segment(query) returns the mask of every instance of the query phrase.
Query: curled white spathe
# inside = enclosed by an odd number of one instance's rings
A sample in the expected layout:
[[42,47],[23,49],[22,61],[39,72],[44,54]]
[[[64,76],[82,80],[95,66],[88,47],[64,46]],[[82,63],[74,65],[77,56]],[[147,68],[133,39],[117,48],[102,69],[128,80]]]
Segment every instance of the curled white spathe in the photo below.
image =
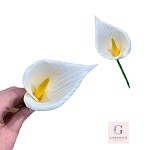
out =
[[[131,43],[129,37],[126,32],[121,29],[106,23],[100,20],[96,17],[95,18],[95,46],[98,52],[104,57],[108,59],[120,59],[126,57],[129,53],[131,49]],[[112,38],[114,39],[118,47],[121,52],[120,52],[119,56],[116,57],[112,56],[111,49],[111,42]]]
[[[27,91],[24,97],[24,101],[26,106],[34,110],[51,110],[56,108],[60,106],[67,101],[70,97],[76,90],[85,76],[89,72],[94,68],[97,66],[95,65],[85,65],[75,64],[64,62],[48,60],[42,60],[35,62],[30,66],[28,67],[24,73],[23,78],[23,83],[26,90]],[[33,93],[35,89],[44,79],[48,77],[49,76],[50,77],[50,81],[41,102],[36,101],[36,97],[33,94]]]

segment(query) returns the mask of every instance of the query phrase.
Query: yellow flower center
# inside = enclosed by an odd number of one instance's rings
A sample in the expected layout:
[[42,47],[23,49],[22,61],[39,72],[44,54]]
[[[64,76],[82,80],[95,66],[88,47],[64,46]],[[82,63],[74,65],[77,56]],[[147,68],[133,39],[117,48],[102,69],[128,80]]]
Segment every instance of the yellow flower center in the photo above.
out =
[[115,57],[119,55],[120,53],[120,51],[117,47],[115,40],[112,38],[112,55]]
[[34,96],[39,100],[37,101],[41,101],[41,99],[48,85],[50,78],[51,77],[47,77],[44,81],[40,83],[40,84],[35,90],[33,94],[34,94]]

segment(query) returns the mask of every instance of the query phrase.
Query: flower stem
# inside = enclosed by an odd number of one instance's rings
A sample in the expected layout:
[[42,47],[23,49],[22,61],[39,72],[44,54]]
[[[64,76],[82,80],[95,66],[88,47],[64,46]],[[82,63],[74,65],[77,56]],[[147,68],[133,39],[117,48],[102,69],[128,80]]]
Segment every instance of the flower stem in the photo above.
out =
[[120,68],[123,75],[129,88],[130,88],[130,85],[125,73],[121,65],[121,64],[117,58],[117,62],[119,66],[119,68]]

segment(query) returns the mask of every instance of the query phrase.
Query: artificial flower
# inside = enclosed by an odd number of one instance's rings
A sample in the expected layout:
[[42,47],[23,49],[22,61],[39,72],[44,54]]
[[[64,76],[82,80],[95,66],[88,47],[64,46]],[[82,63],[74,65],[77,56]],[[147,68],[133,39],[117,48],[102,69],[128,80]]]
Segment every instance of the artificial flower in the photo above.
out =
[[34,63],[26,69],[26,70],[23,77],[23,83],[26,90],[27,91],[24,97],[24,101],[27,107],[28,107],[34,110],[51,110],[56,108],[60,106],[67,101],[70,97],[76,90],[79,86],[84,77],[94,68],[97,66],[95,65],[85,65],[75,64],[64,62],[48,60],[41,60]]
[[127,56],[129,53],[131,49],[131,43],[129,38],[127,34],[121,29],[106,23],[100,20],[96,17],[95,18],[95,44],[96,48],[99,53],[99,54],[108,59],[117,60],[117,62],[127,83],[127,84],[130,89],[130,85],[128,80],[123,69],[119,60]]

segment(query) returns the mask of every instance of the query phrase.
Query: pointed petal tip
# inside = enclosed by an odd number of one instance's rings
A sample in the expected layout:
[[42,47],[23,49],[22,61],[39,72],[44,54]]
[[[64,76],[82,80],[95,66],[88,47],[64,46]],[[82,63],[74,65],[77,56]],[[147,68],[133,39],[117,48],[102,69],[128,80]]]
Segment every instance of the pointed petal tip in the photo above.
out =
[[95,20],[99,19],[94,15]]
[[95,20],[95,23],[97,24],[100,23],[98,24],[102,23],[106,23],[104,22],[98,18],[99,17],[94,16]]
[[88,65],[87,68],[88,72],[89,72],[94,69],[94,68],[98,66],[98,64],[94,64],[92,65]]
[[94,15],[94,17],[96,21],[100,21],[100,19],[98,17]]
[[95,23],[96,25],[99,21],[99,19],[95,16],[94,17],[95,19]]
[[95,65],[91,65],[92,70],[93,69],[99,65],[97,64],[93,64]]

